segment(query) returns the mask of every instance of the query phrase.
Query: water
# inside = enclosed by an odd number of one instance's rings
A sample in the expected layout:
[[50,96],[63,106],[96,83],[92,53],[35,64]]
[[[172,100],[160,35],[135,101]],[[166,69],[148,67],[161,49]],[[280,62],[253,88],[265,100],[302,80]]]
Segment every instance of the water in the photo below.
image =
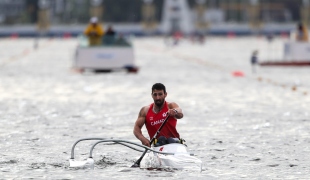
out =
[[[292,68],[294,67],[257,67],[255,74],[251,72],[250,57],[253,50],[259,49],[259,59],[281,59],[283,42],[287,39],[276,38],[270,45],[264,38],[209,38],[203,46],[184,41],[180,46],[167,48],[161,38],[140,38],[134,40],[136,62],[140,69],[137,74],[129,74],[125,72],[118,72],[98,74],[88,73],[81,75],[71,70],[72,60],[77,43],[77,39],[46,39],[40,40],[38,49],[33,49],[34,39],[0,39],[0,115],[1,119],[0,136],[0,176],[4,179],[118,179],[122,178],[133,179],[159,178],[164,179],[307,179],[309,174],[309,146],[310,142],[309,129],[309,112],[310,98],[309,67]],[[183,109],[185,117],[178,122],[178,131],[187,142],[190,151],[203,161],[203,171],[199,173],[195,171],[157,170],[145,170],[130,167],[141,153],[119,145],[99,145],[94,149],[95,170],[69,168],[69,162],[71,147],[76,140],[85,137],[97,137],[123,139],[138,142],[132,132],[134,123],[141,107],[151,103],[151,85],[159,81],[166,85],[168,94],[167,101],[177,102]],[[92,142],[86,142],[77,146],[75,156],[79,161],[87,158]],[[232,73],[236,71],[244,72],[244,77],[235,77]],[[146,134],[145,128],[142,133]]]

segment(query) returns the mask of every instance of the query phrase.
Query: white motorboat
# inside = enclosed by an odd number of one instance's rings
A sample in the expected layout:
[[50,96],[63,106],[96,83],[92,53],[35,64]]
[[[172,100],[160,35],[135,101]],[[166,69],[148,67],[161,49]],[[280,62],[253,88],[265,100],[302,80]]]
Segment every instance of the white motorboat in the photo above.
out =
[[[138,71],[138,67],[135,64],[134,52],[133,47],[130,41],[124,38],[118,42],[116,38],[109,37],[107,38],[111,38],[110,43],[105,43],[99,46],[89,46],[87,42],[87,38],[82,35],[78,37],[79,43],[76,50],[73,62],[73,68],[82,72],[86,70],[93,70],[99,72],[101,71],[106,72],[115,70],[124,69],[128,71],[128,72],[132,72],[136,73]],[[112,40],[116,42],[112,43],[111,39]]]
[[296,34],[296,32],[292,31],[290,35],[290,40],[284,43],[283,52],[283,58],[278,60],[263,60],[263,61],[259,63],[259,65],[264,66],[309,66],[310,64],[310,43],[308,42],[302,41],[304,42],[297,41],[295,40]]

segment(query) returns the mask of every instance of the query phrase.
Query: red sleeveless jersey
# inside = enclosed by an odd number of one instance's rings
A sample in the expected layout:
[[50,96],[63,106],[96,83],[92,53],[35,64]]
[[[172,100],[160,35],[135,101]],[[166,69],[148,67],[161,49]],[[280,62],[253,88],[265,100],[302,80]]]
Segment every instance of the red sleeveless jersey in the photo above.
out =
[[[163,108],[158,113],[154,113],[153,110],[154,103],[151,104],[146,116],[145,121],[146,127],[151,140],[156,132],[164,121],[167,115],[168,107],[168,105],[165,100]],[[164,125],[159,133],[156,138],[161,137],[159,136],[164,136],[167,138],[171,137],[174,138],[179,138],[179,134],[176,129],[177,119],[173,117],[169,117],[165,125]]]

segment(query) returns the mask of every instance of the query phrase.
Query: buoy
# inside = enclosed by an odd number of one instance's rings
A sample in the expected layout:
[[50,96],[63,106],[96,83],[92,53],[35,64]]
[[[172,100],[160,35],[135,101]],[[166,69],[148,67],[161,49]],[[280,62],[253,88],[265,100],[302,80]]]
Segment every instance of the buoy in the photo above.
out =
[[11,34],[11,37],[10,35],[11,39],[16,39],[20,36],[16,33],[12,33],[14,34]]
[[64,33],[63,36],[63,38],[68,39],[66,38],[71,38],[71,36],[72,38],[71,33]]
[[235,77],[243,77],[244,75],[245,74],[241,71],[236,71],[232,72],[232,75]]
[[228,32],[227,36],[228,38],[232,38],[236,37],[236,34],[233,32]]
[[281,35],[281,37],[286,39],[287,37],[288,39],[288,34],[286,32],[282,32]]

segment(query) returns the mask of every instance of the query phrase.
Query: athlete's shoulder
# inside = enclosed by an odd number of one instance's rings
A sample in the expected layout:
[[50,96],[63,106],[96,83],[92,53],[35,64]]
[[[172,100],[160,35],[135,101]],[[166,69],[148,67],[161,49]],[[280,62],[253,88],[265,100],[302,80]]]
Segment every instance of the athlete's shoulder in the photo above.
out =
[[149,110],[151,105],[145,105],[147,106],[143,106],[140,111],[140,113],[142,116],[146,116]]
[[151,105],[152,104],[148,105],[147,105],[141,108],[144,109],[146,111],[148,111],[150,109]]
[[169,108],[173,108],[178,107],[178,104],[174,102],[166,102]]

